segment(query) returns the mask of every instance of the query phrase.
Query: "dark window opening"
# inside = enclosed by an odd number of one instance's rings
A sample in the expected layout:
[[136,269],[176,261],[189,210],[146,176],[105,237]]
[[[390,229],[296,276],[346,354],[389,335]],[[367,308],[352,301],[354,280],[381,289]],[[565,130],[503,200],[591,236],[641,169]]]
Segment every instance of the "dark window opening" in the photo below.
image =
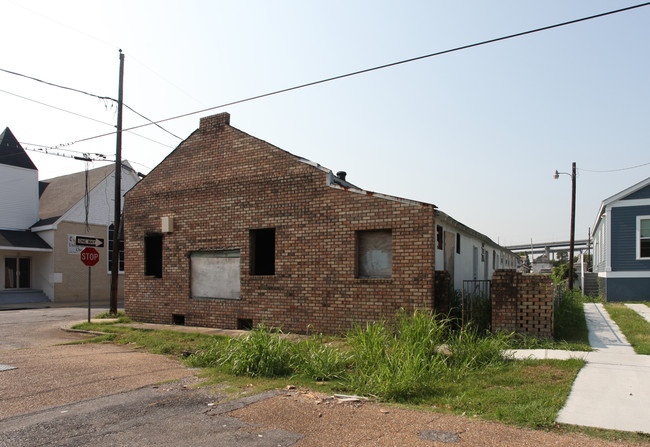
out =
[[152,276],[156,278],[162,278],[162,257],[163,239],[162,235],[150,235],[145,237],[144,243],[145,261],[145,276]]
[[185,315],[179,314],[172,314],[172,323],[175,325],[185,325]]
[[[114,232],[114,226],[115,225],[111,224],[108,229],[108,271],[112,271],[113,242]],[[119,272],[124,272],[124,239],[119,237],[119,261],[118,265],[119,269]]]
[[443,227],[438,225],[436,227],[437,235],[436,234],[437,245],[437,249],[443,250]]
[[357,277],[362,278],[392,278],[392,230],[375,230],[373,231],[357,231]]
[[460,233],[457,233],[456,236],[456,252],[457,254],[461,254],[461,238]]
[[237,321],[237,329],[240,330],[252,330],[253,328],[253,321],[252,319],[244,318],[238,318]]
[[250,275],[275,275],[275,228],[268,229],[260,229],[250,230]]

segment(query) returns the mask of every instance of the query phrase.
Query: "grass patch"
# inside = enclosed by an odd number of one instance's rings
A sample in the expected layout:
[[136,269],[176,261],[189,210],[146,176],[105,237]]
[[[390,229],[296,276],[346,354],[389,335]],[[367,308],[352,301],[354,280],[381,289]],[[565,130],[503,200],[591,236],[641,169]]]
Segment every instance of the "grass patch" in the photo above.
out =
[[97,315],[92,318],[95,319],[113,319],[117,318],[118,319],[117,323],[130,323],[133,321],[128,317],[127,317],[124,311],[119,311],[115,314],[114,314],[109,311],[105,312]]
[[604,306],[610,316],[617,324],[637,354],[650,355],[650,323],[633,310],[620,303],[605,303]]
[[555,304],[556,308],[554,318],[554,337],[556,340],[589,346],[588,329],[584,312],[584,298],[579,290],[562,290],[558,299]]
[[73,327],[73,329],[100,331],[108,334],[87,340],[83,340],[76,343],[102,343],[131,344],[155,354],[160,354],[180,356],[211,348],[215,340],[222,340],[226,337],[212,336],[196,333],[183,333],[170,330],[158,330],[136,329],[108,324],[95,324],[86,322]]
[[188,366],[201,368],[207,384],[235,397],[293,385],[331,394],[335,392],[366,395],[385,402],[395,402],[404,405],[422,405],[426,408],[468,414],[527,427],[552,429],[555,416],[565,401],[576,375],[584,363],[579,360],[557,361],[515,361],[503,357],[502,350],[509,347],[510,335],[480,333],[470,328],[459,329],[451,320],[424,312],[406,313],[402,312],[394,320],[358,325],[343,339],[330,340],[316,335],[300,341],[291,341],[282,333],[261,325],[241,339],[168,331],[155,331],[122,327],[111,324],[80,324],[77,328],[103,331],[109,334],[95,339],[101,342],[129,343],[151,352],[180,356],[189,351],[194,353],[185,359]]
[[456,413],[463,413],[485,419],[498,420],[506,423],[538,429],[542,428],[547,429],[553,428],[556,415],[564,404],[577,374],[584,364],[583,360],[574,359],[565,361],[553,360],[534,361],[530,360],[514,362],[497,367],[487,368],[465,375],[455,382],[446,382],[437,395],[425,399],[425,403],[448,409]]

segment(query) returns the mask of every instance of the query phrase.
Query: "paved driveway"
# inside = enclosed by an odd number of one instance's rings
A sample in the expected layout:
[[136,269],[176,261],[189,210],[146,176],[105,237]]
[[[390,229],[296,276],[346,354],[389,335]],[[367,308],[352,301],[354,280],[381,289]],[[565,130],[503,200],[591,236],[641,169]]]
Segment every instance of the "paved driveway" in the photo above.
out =
[[[60,330],[61,326],[72,321],[82,321],[87,319],[87,308],[72,307],[70,308],[53,308],[0,311],[0,351],[41,346],[50,346],[60,343],[64,343],[85,338],[85,335],[70,335]],[[91,314],[96,315],[106,311],[106,309],[93,309]]]
[[57,344],[80,340],[87,337],[86,335],[61,331],[61,326],[87,318],[87,310],[82,308],[51,308],[0,312],[0,365],[5,365],[15,369],[0,370],[0,418],[62,404],[132,389],[154,383],[191,376],[193,372],[172,359],[135,350],[129,347],[107,344],[72,345],[56,346]]

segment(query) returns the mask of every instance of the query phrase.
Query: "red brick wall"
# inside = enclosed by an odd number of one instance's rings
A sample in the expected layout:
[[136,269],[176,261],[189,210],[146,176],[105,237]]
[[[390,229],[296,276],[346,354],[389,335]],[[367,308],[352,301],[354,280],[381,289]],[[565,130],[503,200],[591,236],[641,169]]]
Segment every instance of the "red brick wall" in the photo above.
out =
[[[432,309],[434,290],[435,225],[433,207],[361,194],[327,186],[327,173],[282,150],[231,127],[227,113],[202,119],[200,127],[127,195],[125,201],[125,309],[130,317],[140,321],[170,323],[174,314],[184,315],[186,325],[235,328],[239,319],[251,319],[254,324],[262,322],[296,332],[341,332],[352,324],[390,316],[401,307]],[[194,251],[240,249],[241,299],[191,299],[189,254]],[[356,230],[392,229],[392,277],[388,279],[361,279],[356,277]],[[275,276],[249,276],[249,229],[276,228]],[[144,236],[149,233],[160,233],[162,216],[174,217],[174,231],[163,235],[163,278],[153,279],[144,277]]]
[[524,275],[513,270],[496,270],[493,275],[491,284],[492,304],[492,331],[514,332],[548,338],[553,336],[553,288],[552,281],[549,275],[539,274],[530,274]]

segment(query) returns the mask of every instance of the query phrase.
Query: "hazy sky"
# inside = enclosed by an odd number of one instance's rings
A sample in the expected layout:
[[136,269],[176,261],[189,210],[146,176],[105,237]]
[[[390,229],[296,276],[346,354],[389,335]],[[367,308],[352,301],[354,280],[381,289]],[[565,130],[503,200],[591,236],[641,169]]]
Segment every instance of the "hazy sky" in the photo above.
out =
[[[650,163],[650,6],[615,15],[415,62],[163,123],[164,127],[184,140],[198,127],[199,117],[227,111],[234,127],[336,171],[348,171],[348,180],[362,188],[435,204],[446,213],[504,245],[569,239],[571,181],[567,175],[553,180],[554,170],[569,172],[573,161],[578,164],[576,238],[585,238],[602,200],[650,176],[650,166],[607,173],[590,172],[625,168]],[[104,96],[118,97],[119,48],[125,53],[124,103],[152,120],[162,119],[317,80],[637,4],[631,1],[572,0],[338,1],[57,1],[1,0],[0,68]],[[9,127],[24,147],[57,146],[112,131],[117,111],[112,103],[0,72],[0,128]],[[123,156],[144,173],[156,166],[181,140],[152,126],[123,135]],[[85,162],[28,151],[43,179],[83,170]],[[81,152],[115,154],[114,135],[60,148]],[[125,109],[124,128],[144,123],[143,119]],[[33,102],[37,101],[104,122],[97,122]]]

